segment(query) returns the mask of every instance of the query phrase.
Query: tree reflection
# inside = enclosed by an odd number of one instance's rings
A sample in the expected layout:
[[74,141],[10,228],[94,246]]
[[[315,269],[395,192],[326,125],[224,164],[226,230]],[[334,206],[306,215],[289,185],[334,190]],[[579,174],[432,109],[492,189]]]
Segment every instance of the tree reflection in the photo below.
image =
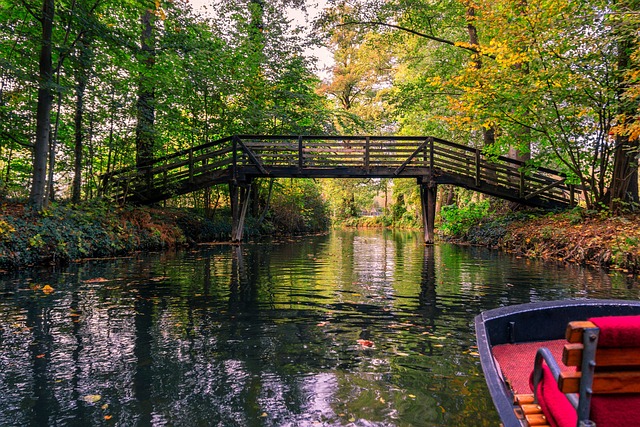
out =
[[[420,234],[368,231],[335,231],[332,235],[239,247],[218,246],[179,254],[143,254],[136,258],[73,265],[60,272],[26,272],[1,284],[6,294],[0,301],[0,373],[0,425],[90,425],[111,422],[121,425],[311,425],[315,422],[336,425],[360,424],[377,425],[496,425],[474,350],[472,319],[481,310],[507,304],[580,295],[638,298],[637,292],[601,273],[516,259],[481,249],[440,245],[424,247]],[[56,291],[45,295],[40,287],[47,282]],[[487,420],[478,420],[477,413],[487,414]],[[370,340],[370,347],[357,340]]]

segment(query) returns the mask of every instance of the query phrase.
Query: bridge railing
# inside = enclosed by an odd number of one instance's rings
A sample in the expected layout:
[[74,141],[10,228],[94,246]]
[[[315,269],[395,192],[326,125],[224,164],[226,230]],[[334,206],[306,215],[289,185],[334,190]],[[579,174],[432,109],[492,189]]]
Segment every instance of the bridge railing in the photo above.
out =
[[103,192],[124,201],[131,195],[161,194],[166,198],[219,182],[227,182],[243,171],[253,170],[255,175],[268,176],[277,169],[301,176],[310,171],[327,170],[326,176],[331,176],[330,170],[337,176],[382,176],[397,177],[446,176],[455,184],[481,190],[489,186],[523,199],[537,197],[553,203],[568,204],[572,201],[573,188],[564,183],[564,178],[555,171],[544,168],[532,168],[522,162],[504,157],[488,158],[480,150],[434,137],[334,136],[276,136],[240,135],[222,139],[157,158],[149,165],[122,169],[103,176]]
[[132,195],[140,194],[152,190],[157,192],[166,193],[169,197],[173,193],[177,193],[184,183],[194,182],[196,178],[205,175],[211,175],[222,174],[232,166],[234,156],[233,137],[226,137],[196,147],[185,149],[154,159],[150,165],[132,166],[102,175],[102,193],[124,202]]
[[[426,170],[435,175],[444,174],[466,178],[464,184],[474,186],[493,185],[512,192],[517,197],[525,199],[535,197],[547,199],[552,203],[571,204],[576,196],[574,187],[565,184],[565,178],[557,172],[543,167],[535,168],[521,161],[502,156],[490,158],[484,155],[481,149],[469,147],[434,137],[334,136],[269,136],[239,135],[238,139],[242,141],[244,166],[260,164],[266,171],[269,167],[286,167],[304,169],[319,169],[336,170],[338,175],[344,175],[343,168],[357,168],[369,174],[375,174],[381,169],[394,169],[393,177],[424,175]],[[251,160],[246,154],[251,152]]]

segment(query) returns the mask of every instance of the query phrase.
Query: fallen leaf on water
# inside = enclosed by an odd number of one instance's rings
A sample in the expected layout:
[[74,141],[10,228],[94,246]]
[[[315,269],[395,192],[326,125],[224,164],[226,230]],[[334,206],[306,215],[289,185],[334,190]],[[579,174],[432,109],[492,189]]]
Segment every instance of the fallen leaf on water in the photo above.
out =
[[105,410],[110,406],[107,404],[105,404],[101,406],[101,409]]
[[358,339],[357,342],[359,344],[364,347],[366,347],[370,348],[374,346],[374,342],[369,340],[362,339]]
[[48,294],[54,292],[54,288],[49,285],[45,285],[42,289],[43,293]]
[[322,327],[322,326],[326,326],[329,322],[323,321],[324,322],[319,322],[317,325],[317,326]]
[[266,412],[263,412],[261,415],[261,417],[267,417],[268,416]]
[[99,283],[108,281],[109,280],[101,277],[97,277],[99,278],[88,279],[83,281],[83,283]]
[[45,356],[45,354],[40,354],[35,357],[37,358],[44,358]]
[[416,398],[416,396],[412,394],[408,394],[408,397],[414,399]]
[[112,415],[105,415],[104,418],[106,420],[110,420],[112,417]]
[[84,401],[88,403],[94,403],[98,402],[101,398],[101,395],[95,394],[91,394],[89,395],[85,395],[83,398]]

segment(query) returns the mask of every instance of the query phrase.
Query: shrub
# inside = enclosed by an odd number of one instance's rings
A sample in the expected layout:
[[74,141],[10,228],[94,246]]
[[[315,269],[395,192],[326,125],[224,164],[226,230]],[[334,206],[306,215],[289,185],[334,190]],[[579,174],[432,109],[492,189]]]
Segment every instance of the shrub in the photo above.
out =
[[440,232],[445,236],[456,238],[462,238],[466,237],[471,227],[478,223],[489,214],[489,200],[484,200],[479,202],[472,202],[462,207],[454,205],[444,206],[441,211],[441,223],[439,227]]

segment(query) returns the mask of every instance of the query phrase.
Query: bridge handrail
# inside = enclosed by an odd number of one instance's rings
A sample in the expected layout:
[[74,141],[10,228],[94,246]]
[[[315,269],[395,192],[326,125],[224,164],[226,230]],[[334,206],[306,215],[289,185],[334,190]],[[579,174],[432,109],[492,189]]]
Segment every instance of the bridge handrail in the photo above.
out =
[[[475,182],[476,187],[485,182],[518,192],[522,198],[525,194],[566,202],[568,192],[573,193],[573,187],[564,183],[566,176],[560,172],[503,156],[490,157],[483,154],[482,149],[470,147],[433,136],[297,135],[261,135],[241,134],[218,139],[190,148],[180,150],[157,158],[142,167],[131,166],[102,175],[104,192],[108,189],[109,182],[119,188],[120,195],[155,187],[168,189],[172,185],[183,185],[193,183],[194,178],[205,173],[229,171],[231,177],[235,177],[239,168],[253,168],[258,171],[250,173],[268,176],[272,168],[293,167],[299,170],[342,168],[363,168],[368,175],[370,168],[395,168],[394,176],[430,173],[438,173],[439,168],[445,173],[463,176]],[[331,144],[335,141],[347,144]],[[378,142],[388,142],[388,144],[374,144]],[[279,141],[272,145],[269,141]]]

